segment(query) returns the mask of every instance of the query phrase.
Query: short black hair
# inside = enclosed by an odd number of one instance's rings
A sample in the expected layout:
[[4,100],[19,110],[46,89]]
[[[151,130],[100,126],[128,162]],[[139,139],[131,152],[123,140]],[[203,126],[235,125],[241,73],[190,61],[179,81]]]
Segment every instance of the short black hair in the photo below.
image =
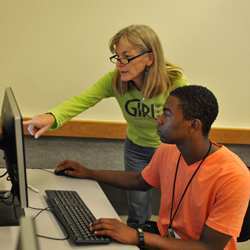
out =
[[182,109],[184,118],[188,120],[193,119],[199,119],[202,123],[202,131],[204,136],[207,136],[210,130],[212,124],[215,120],[218,114],[218,103],[216,98],[214,94],[210,90],[205,87],[198,85],[189,85],[174,89],[170,94],[170,95],[178,98],[181,104]]

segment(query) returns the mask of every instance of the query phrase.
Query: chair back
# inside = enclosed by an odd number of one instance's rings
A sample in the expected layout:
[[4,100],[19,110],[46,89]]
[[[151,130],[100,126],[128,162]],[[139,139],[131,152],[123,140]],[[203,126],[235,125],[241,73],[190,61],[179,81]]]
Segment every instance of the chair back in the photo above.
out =
[[237,239],[238,242],[241,242],[246,241],[250,239],[250,202],[249,202],[247,211],[244,218],[243,223],[241,230],[241,232],[238,238]]
[[[238,238],[237,239],[238,242],[241,242],[246,241],[250,239],[250,200],[248,206],[246,213],[244,217],[242,228],[241,227],[241,232]],[[249,171],[250,170],[250,166],[248,166]]]

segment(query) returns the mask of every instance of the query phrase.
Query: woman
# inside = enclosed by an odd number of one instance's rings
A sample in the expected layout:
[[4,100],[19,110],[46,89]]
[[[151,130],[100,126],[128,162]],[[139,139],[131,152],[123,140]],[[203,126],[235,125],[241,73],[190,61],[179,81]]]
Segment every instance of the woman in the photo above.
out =
[[[124,155],[125,169],[128,171],[141,171],[149,162],[155,150],[161,142],[157,133],[155,118],[162,113],[162,108],[169,92],[175,88],[180,86],[185,85],[186,81],[183,76],[180,68],[165,61],[161,44],[157,35],[150,27],[143,25],[131,25],[121,30],[113,36],[110,42],[110,50],[114,54],[109,60],[117,65],[115,70],[106,74],[92,86],[78,96],[72,98],[52,109],[47,113],[36,116],[29,121],[25,122],[29,127],[32,134],[37,138],[50,128],[54,129],[59,127],[64,123],[90,107],[93,106],[104,98],[115,97],[119,104],[128,125],[127,132],[127,139],[125,140]],[[150,193],[144,192],[130,191],[128,194],[128,224],[133,227],[143,224],[151,217]],[[68,164],[74,164],[70,160]]]

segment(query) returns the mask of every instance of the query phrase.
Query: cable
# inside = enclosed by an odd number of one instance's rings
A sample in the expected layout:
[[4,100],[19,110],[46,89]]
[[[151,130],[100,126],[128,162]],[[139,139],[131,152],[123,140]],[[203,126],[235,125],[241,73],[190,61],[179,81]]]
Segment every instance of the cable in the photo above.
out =
[[0,178],[4,177],[8,172],[7,171],[1,175],[0,174]]
[[44,235],[38,234],[35,235],[38,237],[54,240],[68,240],[69,239],[69,235],[68,235],[63,238],[58,238]]
[[[36,234],[37,237],[46,238],[46,239],[55,240],[67,240],[69,239],[69,235],[67,234],[64,238],[60,238],[44,235],[40,234]],[[50,211],[50,208],[48,207],[40,209],[42,208],[40,208],[30,207],[29,205],[29,208],[37,210],[41,210],[31,219],[35,220],[42,212],[46,211]]]
[[[36,234],[37,237],[53,240],[68,240],[69,238],[69,236],[65,231],[66,235],[64,238],[60,238],[44,235],[40,234]],[[33,218],[34,221],[42,212],[46,211],[50,211],[50,208],[49,207],[45,208],[38,208],[29,206],[30,209],[39,210],[40,210]],[[42,171],[47,172],[54,175],[54,174],[53,170],[49,170],[42,168],[37,168]],[[30,189],[35,192],[30,186],[29,187]]]
[[45,208],[39,208],[28,206],[28,208],[36,210],[42,210],[47,209],[48,212],[50,208],[49,207]]
[[54,173],[53,169],[50,170],[42,168],[37,168],[42,171],[47,172],[54,175]]
[[36,188],[29,184],[27,186],[29,190],[30,190],[36,193],[37,193],[41,192]]
[[[41,213],[45,211],[49,211],[49,207],[44,208],[40,209],[41,210],[34,216],[32,218],[34,221]],[[33,208],[38,210],[40,210],[38,208]],[[30,208],[31,208],[31,207],[30,206]]]

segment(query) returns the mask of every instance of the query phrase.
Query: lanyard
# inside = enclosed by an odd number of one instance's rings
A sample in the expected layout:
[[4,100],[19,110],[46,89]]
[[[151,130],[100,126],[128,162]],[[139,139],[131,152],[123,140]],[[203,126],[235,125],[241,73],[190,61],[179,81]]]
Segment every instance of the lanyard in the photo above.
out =
[[207,152],[194,172],[186,186],[179,201],[174,213],[173,212],[174,199],[175,191],[175,187],[177,176],[178,171],[179,167],[180,157],[181,159],[181,152],[180,154],[177,162],[175,174],[173,186],[172,198],[171,205],[170,216],[170,220],[168,228],[168,232],[169,236],[175,238],[174,231],[172,227],[172,225],[175,215],[176,215],[182,201],[186,193],[186,192],[192,181],[195,176],[203,163],[209,154],[211,149],[212,143],[210,142],[209,148]]

